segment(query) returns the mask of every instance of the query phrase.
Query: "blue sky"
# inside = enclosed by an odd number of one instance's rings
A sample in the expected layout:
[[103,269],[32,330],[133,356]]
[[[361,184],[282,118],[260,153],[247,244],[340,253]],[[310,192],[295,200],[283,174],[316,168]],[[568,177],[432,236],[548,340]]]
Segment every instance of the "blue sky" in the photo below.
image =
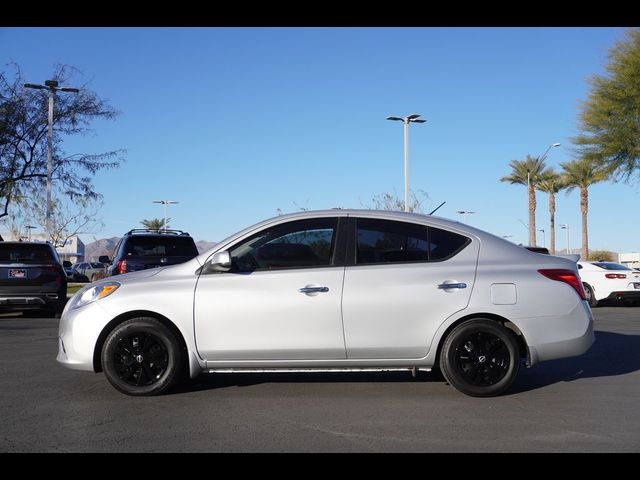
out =
[[[0,29],[0,63],[17,62],[29,82],[43,83],[58,62],[76,67],[84,74],[75,83],[85,83],[123,113],[114,121],[95,122],[93,136],[65,140],[66,152],[95,152],[126,148],[126,161],[119,169],[98,174],[94,184],[104,196],[104,229],[95,235],[100,238],[120,235],[146,218],[162,218],[163,210],[152,200],[169,199],[181,202],[168,208],[172,227],[189,231],[197,240],[217,241],[254,222],[302,207],[312,209],[369,206],[373,195],[391,191],[402,197],[404,189],[402,124],[384,120],[389,115],[422,114],[427,123],[410,127],[410,187],[427,193],[426,211],[446,202],[437,215],[458,219],[457,210],[475,210],[466,220],[474,226],[527,243],[527,201],[524,187],[498,182],[500,177],[509,173],[508,161],[542,154],[552,142],[563,143],[549,152],[549,165],[572,160],[570,137],[575,135],[580,102],[587,98],[587,76],[602,72],[611,46],[624,36],[624,28],[223,28],[8,28]],[[601,183],[590,188],[589,248],[628,252],[640,250],[640,224],[637,220],[640,183]],[[569,223],[572,249],[580,245],[580,217],[578,193],[558,195],[556,223]],[[549,242],[547,196],[538,192],[537,228],[545,228],[546,246]],[[566,233],[557,231],[557,248],[566,248]]]

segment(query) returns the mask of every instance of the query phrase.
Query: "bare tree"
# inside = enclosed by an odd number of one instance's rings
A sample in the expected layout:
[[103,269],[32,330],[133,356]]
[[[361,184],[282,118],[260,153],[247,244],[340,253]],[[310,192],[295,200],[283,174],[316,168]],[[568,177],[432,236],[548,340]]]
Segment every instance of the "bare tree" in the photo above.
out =
[[[28,190],[44,187],[47,175],[48,92],[44,90],[24,89],[25,80],[18,66],[13,64],[13,75],[0,71],[0,219],[9,215],[9,206],[23,197]],[[123,150],[115,150],[103,153],[70,153],[63,151],[63,136],[82,135],[91,132],[90,125],[94,119],[114,119],[119,113],[84,84],[77,94],[56,96],[53,121],[54,134],[53,141],[53,164],[52,179],[61,195],[81,203],[90,199],[96,200],[100,198],[90,178],[100,170],[118,167]],[[50,77],[62,85],[68,84],[78,72],[74,67],[58,65]]]

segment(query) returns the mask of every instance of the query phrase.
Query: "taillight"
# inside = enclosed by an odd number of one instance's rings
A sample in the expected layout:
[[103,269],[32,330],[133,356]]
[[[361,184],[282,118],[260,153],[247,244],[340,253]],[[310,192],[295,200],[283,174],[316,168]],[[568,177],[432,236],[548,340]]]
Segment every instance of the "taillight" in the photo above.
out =
[[578,294],[582,300],[587,300],[586,295],[584,291],[582,283],[576,273],[571,270],[565,269],[541,269],[537,272],[552,280],[563,282],[571,286]]
[[626,279],[628,275],[624,274],[620,274],[608,273],[606,275],[605,273],[605,278],[610,279]]
[[44,265],[46,266],[41,266],[40,269],[44,272],[56,274],[56,277],[54,281],[57,283],[62,283],[62,279],[63,275],[66,279],[66,274],[63,268],[59,265]]
[[121,274],[124,273],[126,273],[127,264],[126,260],[122,260],[118,262],[116,267],[116,271]]

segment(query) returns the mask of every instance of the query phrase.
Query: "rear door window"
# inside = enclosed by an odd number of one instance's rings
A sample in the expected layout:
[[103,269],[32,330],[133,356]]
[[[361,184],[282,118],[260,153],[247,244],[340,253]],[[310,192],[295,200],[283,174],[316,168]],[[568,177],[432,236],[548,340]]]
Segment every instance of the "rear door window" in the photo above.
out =
[[375,264],[398,263],[432,262],[446,260],[456,255],[471,241],[468,237],[442,229],[413,223],[389,220],[358,218],[356,229],[356,264],[360,265]]

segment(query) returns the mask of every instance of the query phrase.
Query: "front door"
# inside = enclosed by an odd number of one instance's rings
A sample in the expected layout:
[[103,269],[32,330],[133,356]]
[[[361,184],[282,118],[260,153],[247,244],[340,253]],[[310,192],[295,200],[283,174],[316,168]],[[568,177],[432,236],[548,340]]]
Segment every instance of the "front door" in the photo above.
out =
[[196,342],[199,353],[207,361],[315,360],[330,359],[342,359],[346,357],[342,325],[341,303],[344,267],[337,259],[337,218],[317,218],[286,222],[265,229],[229,247],[232,264],[230,272],[201,274],[197,283],[194,304]]

